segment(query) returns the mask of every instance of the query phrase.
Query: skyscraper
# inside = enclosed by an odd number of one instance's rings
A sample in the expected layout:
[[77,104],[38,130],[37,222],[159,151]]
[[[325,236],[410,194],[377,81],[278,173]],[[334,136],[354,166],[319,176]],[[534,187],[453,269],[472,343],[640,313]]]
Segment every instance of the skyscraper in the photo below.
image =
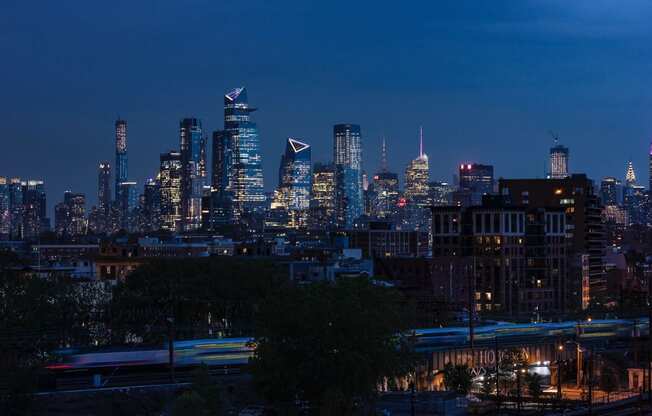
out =
[[335,182],[336,186],[335,193],[336,210],[338,225],[347,228],[351,227],[353,223],[363,212],[362,164],[362,150],[360,126],[355,124],[336,124],[334,128],[334,148]]
[[312,178],[311,149],[310,145],[296,139],[288,138],[285,151],[281,157],[279,169],[279,185],[274,195],[274,199],[271,208],[278,210],[284,210],[287,214],[288,223],[287,225],[294,228],[304,226],[307,221],[310,199]]
[[631,186],[636,184],[637,180],[632,161],[628,161],[625,179],[625,183],[627,187]]
[[160,185],[157,180],[150,178],[145,183],[142,199],[142,206],[140,207],[139,230],[143,232],[150,232],[158,230],[160,227]]
[[399,196],[399,182],[397,174],[388,170],[387,163],[387,148],[385,139],[383,137],[381,151],[381,165],[379,170],[373,177],[368,189],[369,201],[369,211],[372,218],[387,220],[394,220],[397,213],[397,207]]
[[306,211],[309,207],[312,178],[311,149],[310,145],[293,138],[288,138],[285,151],[281,160],[281,173],[279,188],[287,189],[288,198],[287,203],[287,209],[297,211]]
[[427,205],[429,174],[428,156],[423,151],[423,147],[422,130],[420,130],[420,139],[419,156],[410,162],[405,172],[405,196],[408,200],[418,205],[423,206]]
[[137,183],[132,181],[126,181],[120,183],[118,186],[118,193],[119,197],[117,200],[117,204],[120,210],[121,228],[129,232],[134,232],[137,228],[137,212],[138,200]]
[[0,177],[0,240],[9,238],[11,229],[11,219],[10,196],[10,191],[8,179],[4,177]]
[[601,182],[600,193],[601,199],[602,204],[606,206],[618,206],[622,204],[623,198],[623,194],[622,183],[617,179],[613,177],[605,177]]
[[429,202],[434,206],[446,206],[452,204],[452,195],[454,191],[454,187],[450,184],[446,182],[433,181],[429,183]]
[[311,228],[316,229],[330,229],[334,227],[336,223],[335,183],[335,169],[333,165],[327,165],[316,163],[313,168],[312,181],[312,196],[310,202],[310,211],[309,220]]
[[181,200],[183,224],[183,229],[187,231],[201,228],[201,203],[202,191],[206,181],[205,156],[205,141],[202,135],[202,129],[200,120],[193,118],[185,118],[180,123],[180,151],[182,167],[181,192]]
[[423,150],[423,140],[422,129],[420,129],[419,136],[419,153],[418,157],[411,161],[405,171],[405,191],[404,195],[407,205],[406,227],[411,228],[422,229],[427,227],[430,214],[426,209],[429,204],[429,168],[428,157]]
[[652,191],[652,143],[651,141],[650,148],[648,157],[649,167],[649,184],[648,189],[651,193]]
[[159,173],[160,197],[161,229],[172,231],[179,231],[181,224],[181,185],[182,167],[181,156],[179,152],[171,151],[160,155],[160,169]]
[[569,176],[568,164],[569,156],[569,150],[567,147],[557,144],[557,139],[555,139],[555,145],[550,150],[550,165],[549,178],[554,179],[561,179],[565,178]]
[[234,219],[236,220],[244,213],[262,210],[265,199],[263,187],[262,159],[260,151],[260,141],[256,124],[251,121],[250,113],[257,109],[249,107],[246,88],[241,87],[228,92],[224,98],[224,130],[215,132],[213,136],[213,188],[218,191],[229,193],[232,197],[235,213]]
[[50,221],[47,216],[46,195],[44,182],[40,180],[29,180],[21,182],[22,206],[22,213],[23,217],[22,224],[22,238],[29,240],[37,238],[41,233],[50,230]]
[[[480,205],[482,201],[482,195],[493,193],[494,183],[494,170],[492,165],[486,165],[475,163],[460,164],[459,173],[459,192],[454,193],[454,198],[460,195],[466,200],[460,205],[467,205],[468,202],[472,205]],[[458,204],[463,201],[457,200]]]
[[98,169],[98,207],[101,212],[108,214],[110,209],[111,203],[110,178],[111,180],[111,169],[110,165],[108,161],[100,162]]
[[23,187],[20,178],[11,178],[8,182],[8,186],[10,210],[10,239],[23,239],[24,206]]
[[116,151],[115,174],[115,196],[116,202],[119,198],[119,183],[127,181],[128,176],[127,159],[127,121],[119,119],[115,123],[115,139]]
[[85,195],[81,193],[73,193],[67,190],[64,194],[64,200],[55,206],[55,231],[59,236],[70,237],[76,237],[86,234],[87,222],[85,214]]

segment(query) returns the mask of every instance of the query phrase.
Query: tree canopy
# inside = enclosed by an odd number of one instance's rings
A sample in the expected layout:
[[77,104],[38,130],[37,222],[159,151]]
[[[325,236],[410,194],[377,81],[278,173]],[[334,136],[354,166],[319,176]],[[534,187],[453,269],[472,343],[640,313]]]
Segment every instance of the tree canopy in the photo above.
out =
[[146,264],[137,269],[122,283],[115,288],[111,316],[111,323],[117,343],[129,336],[141,337],[145,342],[161,342],[167,335],[167,318],[174,318],[177,338],[189,338],[220,334],[229,336],[252,335],[254,318],[261,302],[281,289],[287,282],[287,273],[284,267],[268,259],[241,259],[226,257],[212,257],[207,259],[157,260]]
[[289,403],[298,398],[315,406],[326,407],[336,414],[347,414],[352,411],[354,400],[369,400],[375,393],[377,386],[384,378],[405,374],[413,367],[413,355],[409,352],[408,339],[400,334],[411,326],[410,314],[400,294],[392,289],[376,286],[366,279],[340,279],[333,283],[319,283],[289,288],[273,298],[268,298],[258,316],[256,330],[258,346],[252,366],[255,381],[260,390],[272,403]]

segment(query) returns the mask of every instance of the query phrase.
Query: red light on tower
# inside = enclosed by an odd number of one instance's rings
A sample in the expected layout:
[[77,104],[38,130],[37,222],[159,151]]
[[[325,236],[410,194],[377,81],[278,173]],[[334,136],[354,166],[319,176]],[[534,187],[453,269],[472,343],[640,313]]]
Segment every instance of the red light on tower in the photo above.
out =
[[398,207],[401,208],[405,207],[407,204],[407,200],[404,198],[399,198],[398,203]]

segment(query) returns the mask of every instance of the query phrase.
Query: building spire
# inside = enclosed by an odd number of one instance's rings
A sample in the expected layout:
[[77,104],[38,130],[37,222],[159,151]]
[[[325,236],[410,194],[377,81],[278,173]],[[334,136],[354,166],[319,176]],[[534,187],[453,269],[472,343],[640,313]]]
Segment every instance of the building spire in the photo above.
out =
[[420,158],[423,157],[423,130],[422,126],[420,126],[419,131],[419,138],[420,142],[419,147],[419,156]]
[[630,160],[627,165],[626,178],[626,184],[628,185],[632,185],[636,184],[636,177],[632,161]]
[[381,158],[381,171],[386,173],[387,169],[387,160],[386,141],[384,136],[382,137]]

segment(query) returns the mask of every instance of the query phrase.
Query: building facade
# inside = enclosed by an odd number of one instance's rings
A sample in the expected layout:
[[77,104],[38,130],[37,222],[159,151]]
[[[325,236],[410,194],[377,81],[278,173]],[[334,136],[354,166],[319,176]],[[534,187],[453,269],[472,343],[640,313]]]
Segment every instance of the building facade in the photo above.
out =
[[569,149],[564,146],[557,144],[550,149],[550,153],[549,178],[554,179],[562,179],[569,176],[568,161],[569,163]]
[[[602,206],[592,181],[583,174],[574,174],[564,179],[500,179],[499,184],[500,194],[508,198],[513,205],[547,209],[561,207],[567,212],[565,222],[568,226],[566,231],[569,237],[569,267],[572,274],[566,291],[569,310],[579,310],[581,306],[578,300],[589,297],[592,303],[599,303],[606,297],[606,279],[604,271],[605,236],[602,215]],[[582,286],[583,278],[586,284]]]
[[161,154],[160,157],[159,178],[158,178],[160,189],[160,227],[165,230],[175,232],[180,230],[182,217],[181,212],[181,191],[182,169],[181,153],[174,151]]
[[309,224],[311,229],[331,229],[336,226],[335,175],[336,177],[335,168],[332,164],[327,165],[318,163],[313,166],[311,199],[309,207]]
[[479,314],[492,314],[528,317],[537,320],[566,310],[568,269],[566,263],[567,240],[564,208],[540,208],[516,206],[500,198],[485,198],[482,205],[469,207],[433,207],[432,231],[433,263],[433,275],[435,295],[442,299],[448,299],[462,308],[470,308]]
[[181,190],[182,228],[185,231],[198,230],[201,226],[201,201],[203,188],[206,183],[206,144],[202,132],[201,121],[195,118],[185,118],[180,123],[179,131],[180,137],[180,154],[182,167]]
[[257,126],[251,119],[251,113],[257,109],[249,106],[246,89],[241,87],[228,92],[224,98],[224,130],[215,132],[213,136],[213,186],[215,190],[232,194],[235,221],[244,213],[262,211],[265,200],[263,185],[262,158],[260,150],[260,140]]
[[119,184],[128,180],[127,139],[127,121],[119,119],[115,123],[115,151],[116,149],[115,162],[115,200],[118,201],[119,189]]
[[85,195],[81,193],[73,193],[67,190],[64,194],[64,200],[55,206],[55,231],[59,237],[77,237],[86,234],[87,228],[87,221],[85,213]]
[[359,125],[353,124],[339,124],[334,126],[334,134],[333,159],[335,167],[335,195],[337,222],[338,226],[346,228],[351,226],[356,219],[363,213],[362,159],[361,129]]
[[490,194],[494,192],[494,169],[492,165],[487,165],[475,163],[460,164],[459,173],[459,192],[462,197],[458,202],[462,202],[461,205],[477,205],[481,204],[483,195]]

